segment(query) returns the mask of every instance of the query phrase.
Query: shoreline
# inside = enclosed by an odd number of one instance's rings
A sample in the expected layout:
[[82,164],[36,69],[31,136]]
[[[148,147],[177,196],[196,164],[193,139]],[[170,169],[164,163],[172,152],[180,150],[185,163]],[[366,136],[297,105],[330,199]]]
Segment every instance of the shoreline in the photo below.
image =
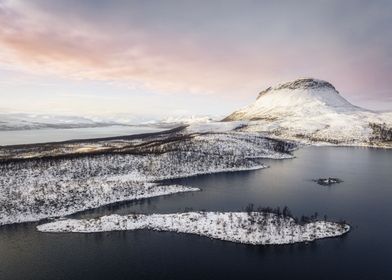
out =
[[[296,146],[268,139],[255,135],[228,133],[198,134],[189,136],[171,131],[154,135],[148,134],[147,138],[132,140],[115,143],[106,140],[99,144],[113,150],[99,153],[86,152],[81,156],[72,156],[74,152],[86,146],[76,144],[60,145],[56,149],[28,151],[20,151],[25,158],[0,160],[0,218],[5,223],[19,222],[67,215],[87,209],[96,208],[114,202],[134,199],[136,194],[145,190],[147,194],[155,192],[150,186],[157,187],[157,181],[214,173],[244,171],[266,168],[262,161],[266,159],[281,159],[292,158],[291,152]],[[176,131],[184,129],[180,127]]]

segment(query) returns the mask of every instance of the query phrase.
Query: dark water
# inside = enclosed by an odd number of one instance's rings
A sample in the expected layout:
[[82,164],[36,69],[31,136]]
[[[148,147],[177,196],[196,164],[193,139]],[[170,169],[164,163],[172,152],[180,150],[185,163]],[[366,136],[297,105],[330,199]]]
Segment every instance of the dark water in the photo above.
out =
[[[118,207],[107,207],[77,215],[77,217],[90,217],[110,213],[128,213],[133,211],[146,213],[183,211],[187,206],[197,210],[239,210],[251,202],[257,205],[274,207],[287,205],[295,215],[311,214],[317,211],[321,216],[325,214],[331,219],[346,219],[354,228],[346,237],[318,241],[307,245],[302,244],[279,246],[252,246],[214,240],[203,237],[181,234],[154,232],[145,230],[132,232],[116,232],[92,234],[48,234],[35,232],[35,224],[0,227],[0,279],[155,279],[357,279],[392,279],[392,151],[371,149],[351,148],[314,147],[297,151],[295,159],[280,161],[266,161],[272,168],[257,171],[208,175],[178,180],[177,182],[202,188],[203,192],[174,195],[125,204]],[[316,177],[340,177],[345,182],[329,187],[320,186],[309,180]]]

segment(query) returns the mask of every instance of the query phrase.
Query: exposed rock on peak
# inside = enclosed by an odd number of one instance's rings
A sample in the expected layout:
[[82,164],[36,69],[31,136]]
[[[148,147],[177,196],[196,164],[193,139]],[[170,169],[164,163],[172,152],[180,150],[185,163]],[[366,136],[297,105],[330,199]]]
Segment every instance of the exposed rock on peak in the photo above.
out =
[[294,90],[301,90],[299,89],[306,90],[328,89],[329,89],[334,91],[338,93],[338,92],[332,84],[326,81],[316,79],[312,78],[301,78],[293,81],[282,83],[274,87],[269,87],[266,89],[260,92],[257,98],[258,99],[259,98],[264,94],[269,92],[273,90],[281,90],[285,89]]
[[325,88],[329,88],[335,90],[336,90],[334,86],[328,82],[326,81],[310,78],[301,78],[303,79],[298,79],[293,81],[284,83],[277,86],[276,90],[288,88],[289,89],[312,89]]

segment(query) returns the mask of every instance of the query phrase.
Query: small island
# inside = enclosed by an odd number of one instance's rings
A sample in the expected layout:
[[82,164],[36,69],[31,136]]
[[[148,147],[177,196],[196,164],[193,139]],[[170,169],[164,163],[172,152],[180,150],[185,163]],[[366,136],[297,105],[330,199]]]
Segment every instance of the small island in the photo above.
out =
[[324,178],[314,179],[313,181],[319,184],[319,185],[328,186],[335,184],[338,184],[343,182],[344,181],[338,178],[328,177],[330,178]]
[[288,215],[284,212],[277,213],[265,212],[252,212],[192,212],[168,214],[158,214],[146,215],[142,214],[120,215],[109,215],[94,219],[66,219],[48,223],[37,226],[38,231],[44,232],[61,233],[67,232],[80,233],[88,233],[129,230],[148,229],[158,231],[168,231],[200,235],[215,239],[240,243],[256,245],[281,244],[288,244],[313,241],[317,239],[335,237],[343,235],[350,230],[350,226],[343,222],[334,222],[315,220],[308,220],[300,222],[295,218]]

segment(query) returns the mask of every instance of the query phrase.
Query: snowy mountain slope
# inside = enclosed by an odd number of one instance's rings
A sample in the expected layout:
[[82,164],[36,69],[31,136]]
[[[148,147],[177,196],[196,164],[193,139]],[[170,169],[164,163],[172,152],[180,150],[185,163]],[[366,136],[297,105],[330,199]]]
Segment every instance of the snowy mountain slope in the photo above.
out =
[[392,139],[392,113],[380,113],[354,106],[340,95],[333,85],[325,81],[307,78],[309,79],[300,79],[271,87],[261,92],[254,103],[233,113],[224,119],[224,121],[248,121],[248,125],[243,127],[241,131],[253,131],[264,132],[285,139],[293,139],[311,143],[324,142],[336,144],[379,146],[390,146]]
[[330,83],[323,81],[311,79],[302,79],[269,88],[261,92],[257,98],[256,102],[246,107],[235,112],[224,120],[234,120],[243,119],[250,120],[271,119],[293,115],[299,115],[303,116],[311,114],[315,114],[332,112],[345,112],[360,111],[361,109],[352,105],[340,95]]

